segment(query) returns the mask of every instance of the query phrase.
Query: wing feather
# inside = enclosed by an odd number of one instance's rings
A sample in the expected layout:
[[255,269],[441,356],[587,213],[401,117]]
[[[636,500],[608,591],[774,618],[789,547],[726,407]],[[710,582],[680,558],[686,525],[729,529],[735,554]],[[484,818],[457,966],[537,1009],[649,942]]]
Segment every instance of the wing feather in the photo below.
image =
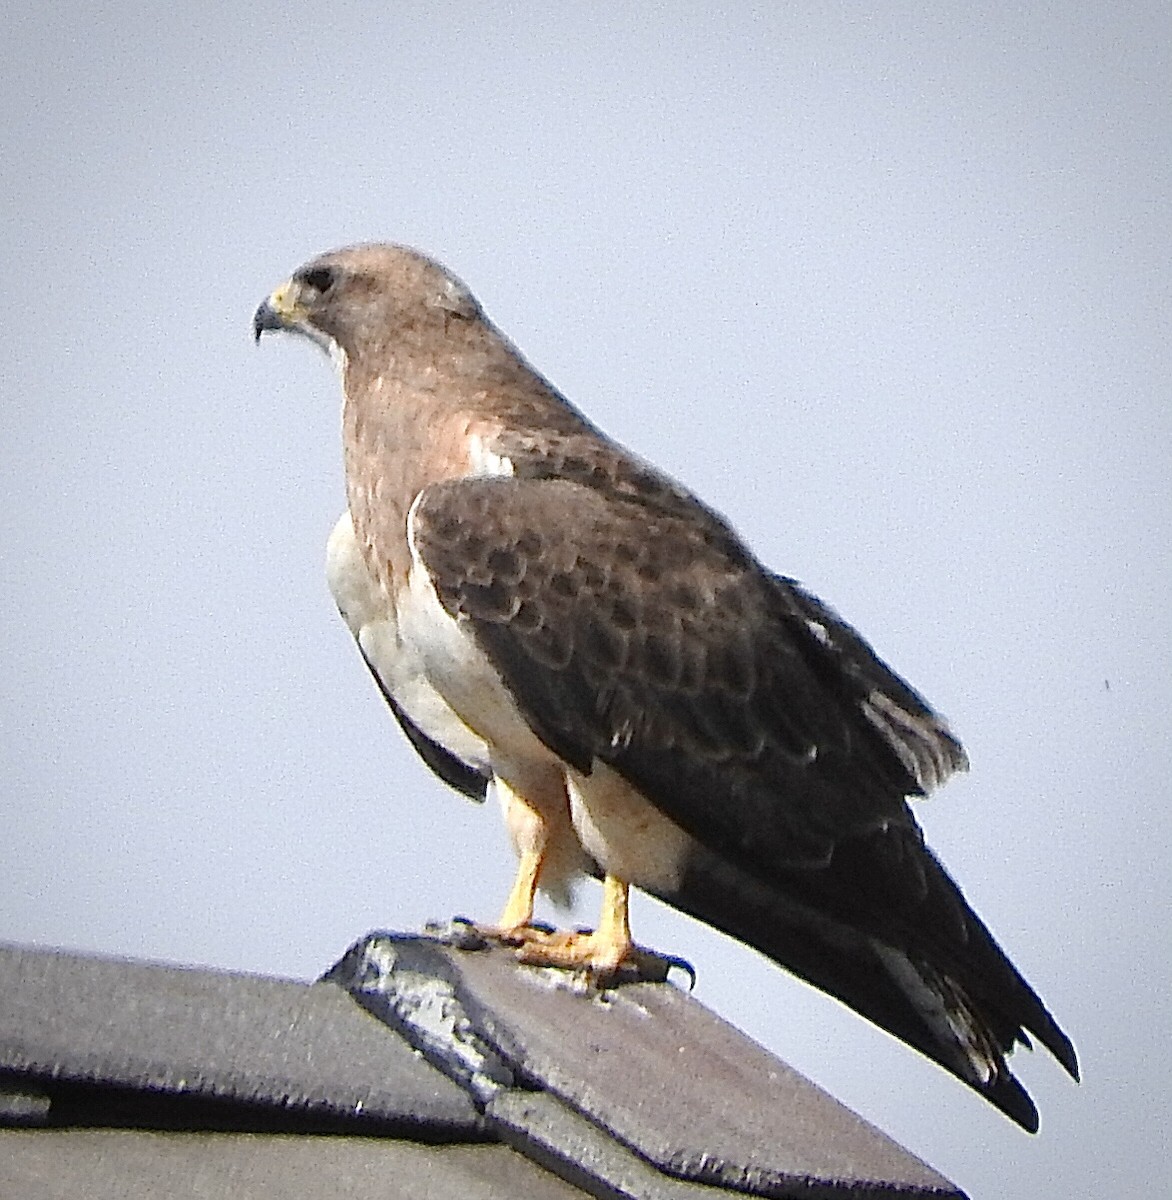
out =
[[861,706],[860,692],[808,628],[792,589],[763,569],[719,518],[683,494],[630,495],[568,480],[523,478],[468,478],[430,486],[413,509],[412,541],[448,613],[467,621],[527,719],[551,748],[582,771],[596,759],[610,764],[695,838],[721,852],[747,855],[769,873],[779,864],[823,863],[838,838],[908,819],[903,797],[921,790],[913,772]]
[[[1034,1032],[1073,1075],[1078,1069],[1071,1044],[925,845],[905,798],[924,794],[968,762],[945,722],[839,616],[795,582],[762,569],[718,516],[654,475],[640,492],[636,467],[617,484],[603,471],[587,479],[473,478],[432,486],[415,506],[412,541],[448,613],[467,623],[538,737],[579,772],[607,763],[700,844],[679,887],[664,899],[745,941],[913,1045],[975,1088],[1026,1128],[1036,1128],[1036,1112],[1004,1056]],[[493,572],[487,546],[507,549]]]

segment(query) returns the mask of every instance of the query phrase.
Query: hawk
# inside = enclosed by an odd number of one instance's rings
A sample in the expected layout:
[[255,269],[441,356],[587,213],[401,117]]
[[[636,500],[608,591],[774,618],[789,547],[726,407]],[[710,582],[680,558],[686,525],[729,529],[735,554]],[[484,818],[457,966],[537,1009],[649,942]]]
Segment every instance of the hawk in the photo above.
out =
[[[435,261],[405,246],[361,244],[313,258],[258,307],[253,333],[287,329],[327,349],[341,374],[347,508],[329,540],[327,571],[336,602],[393,713],[422,758],[446,782],[476,799],[495,792],[520,861],[515,882],[493,932],[517,944],[524,961],[588,970],[604,980],[640,958],[627,921],[631,885],[741,940],[936,1061],[1029,1131],[1038,1128],[1037,1110],[1005,1059],[1033,1034],[1076,1079],[1075,1049],[928,847],[908,804],[968,764],[949,726],[837,614],[794,581],[765,568],[723,518],[670,478],[605,436],[523,358],[460,280]],[[602,910],[594,931],[556,933],[532,923],[536,889],[560,895],[584,873],[602,879]]]

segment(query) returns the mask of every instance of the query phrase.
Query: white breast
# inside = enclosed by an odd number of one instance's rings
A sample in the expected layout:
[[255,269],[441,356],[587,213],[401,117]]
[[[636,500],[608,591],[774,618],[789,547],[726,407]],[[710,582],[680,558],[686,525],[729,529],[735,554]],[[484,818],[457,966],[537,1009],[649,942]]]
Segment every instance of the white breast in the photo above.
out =
[[489,747],[493,771],[549,821],[568,834],[605,870],[647,890],[669,895],[677,889],[693,845],[691,837],[667,818],[616,772],[596,760],[588,777],[574,771],[537,738],[467,625],[446,612],[415,548],[412,526],[415,504],[408,516],[408,536],[412,557],[409,586],[399,600],[400,636],[423,665],[433,686]]
[[538,739],[524,719],[505,686],[465,622],[451,616],[443,606],[414,544],[413,519],[419,500],[418,496],[407,517],[408,535],[412,561],[407,586],[397,597],[400,641],[449,705],[490,746],[496,774],[508,776],[507,765],[528,762],[547,764],[560,761]]
[[326,569],[329,587],[342,616],[381,683],[412,722],[433,741],[470,766],[482,771],[489,770],[489,754],[486,745],[458,716],[430,682],[424,664],[410,642],[403,641],[395,608],[368,570],[358,546],[349,512],[342,513],[327,543]]

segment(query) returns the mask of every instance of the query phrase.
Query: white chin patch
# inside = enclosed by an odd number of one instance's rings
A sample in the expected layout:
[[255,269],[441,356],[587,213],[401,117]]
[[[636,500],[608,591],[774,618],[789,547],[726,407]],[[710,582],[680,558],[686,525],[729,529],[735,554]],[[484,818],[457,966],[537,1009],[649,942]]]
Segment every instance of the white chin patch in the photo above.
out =
[[325,337],[325,348],[339,377],[344,379],[348,359],[345,350],[334,339]]
[[333,337],[307,322],[297,322],[293,328],[297,332],[319,347],[329,358],[339,376],[343,377],[347,361],[347,356],[345,351]]

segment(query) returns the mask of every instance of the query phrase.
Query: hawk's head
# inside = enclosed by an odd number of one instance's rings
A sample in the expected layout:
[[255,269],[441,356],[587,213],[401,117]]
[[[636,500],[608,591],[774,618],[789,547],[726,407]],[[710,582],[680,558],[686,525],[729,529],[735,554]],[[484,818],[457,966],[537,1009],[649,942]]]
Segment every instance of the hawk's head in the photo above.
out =
[[409,247],[368,243],[322,254],[298,269],[258,307],[252,323],[257,342],[264,332],[283,330],[297,332],[314,341],[333,356],[350,357],[407,336],[409,331],[449,322],[453,316],[472,321],[481,315],[478,305],[466,286],[439,264]]

